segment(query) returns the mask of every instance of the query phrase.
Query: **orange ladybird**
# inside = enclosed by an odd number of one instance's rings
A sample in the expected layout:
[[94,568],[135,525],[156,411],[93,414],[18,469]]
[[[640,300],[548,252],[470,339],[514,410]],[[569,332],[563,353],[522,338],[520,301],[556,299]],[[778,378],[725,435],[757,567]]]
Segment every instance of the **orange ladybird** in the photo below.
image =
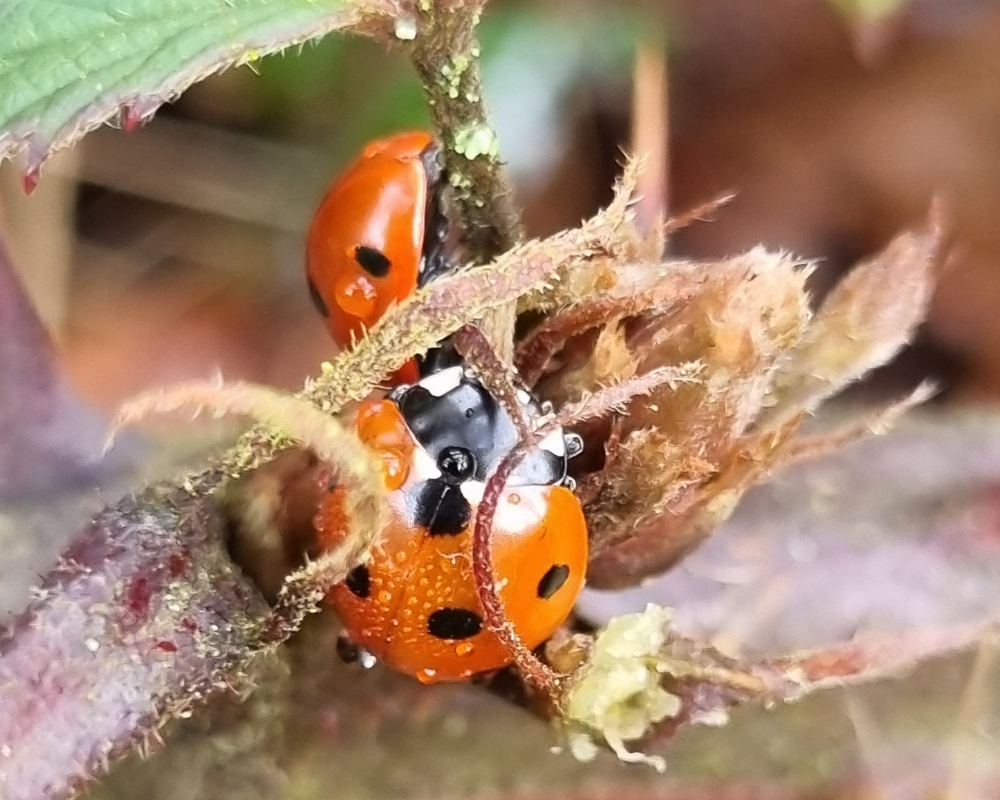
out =
[[[405,132],[374,142],[336,179],[316,211],[308,234],[307,253],[308,288],[314,304],[323,317],[332,336],[341,347],[349,347],[382,317],[391,305],[402,301],[446,267],[442,249],[449,228],[442,206],[443,171],[441,149],[432,136],[424,132]],[[411,381],[417,378],[416,365],[410,363],[400,376]]]
[[[442,369],[412,385],[400,387],[383,400],[368,401],[359,409],[356,426],[360,439],[380,457],[392,515],[389,526],[366,564],[356,568],[328,596],[352,641],[391,666],[427,682],[458,680],[508,665],[511,657],[487,625],[474,586],[471,556],[472,527],[487,478],[514,445],[518,435],[510,417],[468,369],[456,366]],[[540,442],[511,475],[496,512],[491,543],[495,577],[506,616],[523,641],[532,649],[550,637],[571,611],[584,580],[588,549],[586,524],[567,472],[567,459],[581,450],[580,437],[557,430]],[[342,536],[341,494],[334,488],[322,503],[316,522],[321,547],[334,545]],[[518,396],[528,414],[537,419],[544,411],[525,391]]]

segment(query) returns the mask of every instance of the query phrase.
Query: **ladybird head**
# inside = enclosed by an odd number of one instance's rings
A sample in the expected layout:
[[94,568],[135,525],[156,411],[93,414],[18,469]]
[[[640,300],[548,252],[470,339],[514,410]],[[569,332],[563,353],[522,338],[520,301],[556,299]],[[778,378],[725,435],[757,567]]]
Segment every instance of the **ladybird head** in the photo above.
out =
[[[517,443],[518,433],[514,422],[503,407],[482,384],[473,370],[459,363],[431,372],[414,384],[397,388],[390,396],[417,442],[436,465],[442,480],[454,480],[458,471],[462,472],[462,480],[485,481]],[[568,482],[567,460],[581,451],[580,437],[557,428],[544,437],[513,473],[508,485],[554,485]],[[517,400],[532,425],[551,413],[550,405],[538,402],[526,389],[518,389]]]

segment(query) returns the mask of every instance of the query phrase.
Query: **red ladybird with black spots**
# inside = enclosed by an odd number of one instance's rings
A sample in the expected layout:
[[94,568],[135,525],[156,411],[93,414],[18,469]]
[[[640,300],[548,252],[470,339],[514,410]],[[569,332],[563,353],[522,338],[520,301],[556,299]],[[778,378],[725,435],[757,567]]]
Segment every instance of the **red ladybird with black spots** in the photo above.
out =
[[[333,338],[343,348],[349,347],[379,320],[392,304],[401,302],[448,267],[443,251],[449,225],[444,210],[442,149],[430,133],[408,131],[373,142],[333,183],[315,213],[308,233],[306,262],[309,293]],[[413,381],[419,376],[416,364],[410,364],[400,372],[400,379]]]
[[[485,623],[472,572],[472,525],[489,475],[517,442],[514,422],[468,368],[453,365],[396,390],[385,399],[365,402],[357,413],[357,434],[380,460],[392,518],[366,564],[356,568],[327,596],[353,642],[389,665],[427,682],[458,680],[510,664],[512,656]],[[583,584],[588,550],[586,524],[567,472],[567,459],[581,451],[580,438],[559,429],[546,436],[511,475],[498,505],[491,538],[494,578],[507,620],[528,647],[534,648],[550,637],[569,615]],[[322,503],[316,524],[321,547],[333,547],[343,534],[342,496],[335,487]],[[537,420],[547,411],[522,390],[518,398],[529,417]]]

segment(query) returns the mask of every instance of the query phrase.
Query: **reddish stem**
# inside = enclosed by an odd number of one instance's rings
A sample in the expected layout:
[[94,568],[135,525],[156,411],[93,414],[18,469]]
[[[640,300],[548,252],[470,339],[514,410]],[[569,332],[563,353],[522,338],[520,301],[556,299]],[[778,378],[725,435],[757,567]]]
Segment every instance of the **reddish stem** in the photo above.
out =
[[[534,445],[534,436],[530,441],[522,442],[504,458],[486,484],[483,497],[478,507],[472,541],[473,572],[477,594],[484,611],[486,621],[509,652],[526,680],[555,702],[558,698],[561,678],[526,646],[506,617],[497,589],[493,571],[491,547],[492,527],[500,496],[505,489],[506,483],[513,471]],[[537,435],[543,435],[548,432],[544,427]]]
[[489,340],[479,328],[471,324],[463,327],[455,334],[455,343],[459,350],[478,371],[483,382],[491,394],[495,396],[512,420],[522,441],[529,441],[532,437],[531,429],[522,407],[517,401],[517,388],[513,382],[510,369],[502,362]]
[[211,691],[241,683],[256,645],[256,632],[268,609],[259,593],[238,573],[222,546],[223,524],[213,505],[180,492],[153,489],[104,510],[81,532],[39,588],[36,601],[0,636],[0,795],[6,800],[53,800],[66,797],[103,772],[111,761],[152,738],[163,720],[204,699]]

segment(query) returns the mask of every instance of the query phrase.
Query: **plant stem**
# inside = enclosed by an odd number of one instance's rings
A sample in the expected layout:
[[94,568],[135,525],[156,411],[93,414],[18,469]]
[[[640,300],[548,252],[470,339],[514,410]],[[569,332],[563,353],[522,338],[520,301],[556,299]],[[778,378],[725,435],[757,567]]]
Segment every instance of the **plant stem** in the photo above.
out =
[[[481,15],[483,2],[459,3],[433,2],[420,10],[420,22],[411,52],[411,58],[422,83],[444,149],[445,165],[452,191],[452,199],[461,216],[463,225],[462,241],[475,263],[486,263],[515,245],[523,238],[523,229],[500,159],[497,135],[490,123],[482,95],[482,81],[479,66],[479,47],[474,31]],[[504,363],[510,365],[513,355],[513,329],[517,308],[510,304],[490,311],[482,320],[481,327]]]

